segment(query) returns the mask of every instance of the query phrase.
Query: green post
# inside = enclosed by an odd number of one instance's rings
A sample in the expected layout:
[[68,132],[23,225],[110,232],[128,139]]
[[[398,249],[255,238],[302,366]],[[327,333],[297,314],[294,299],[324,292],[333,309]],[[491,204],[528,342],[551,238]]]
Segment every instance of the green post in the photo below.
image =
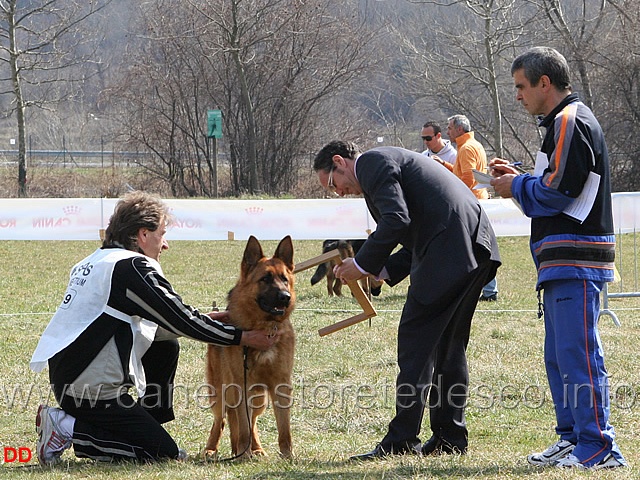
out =
[[219,139],[222,138],[222,114],[221,110],[208,110],[207,114],[208,136],[210,138],[215,138]]
[[213,194],[214,198],[218,198],[217,152],[217,139],[222,138],[222,114],[221,110],[216,109],[207,111],[207,142],[212,141],[212,146],[207,149],[209,154],[212,150],[213,154],[213,158],[210,164],[212,169],[213,185]]

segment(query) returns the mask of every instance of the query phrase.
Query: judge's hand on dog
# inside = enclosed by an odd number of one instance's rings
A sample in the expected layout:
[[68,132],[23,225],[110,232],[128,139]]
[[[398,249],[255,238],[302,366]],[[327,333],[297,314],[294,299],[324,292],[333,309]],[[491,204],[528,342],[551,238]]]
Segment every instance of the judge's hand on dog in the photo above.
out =
[[340,279],[344,283],[353,280],[358,280],[367,276],[359,270],[354,261],[353,258],[347,258],[343,260],[341,264],[335,266],[333,271],[336,278]]
[[[247,331],[243,331],[240,342],[240,346],[246,346],[260,350],[267,350],[277,343],[282,333],[280,330],[248,330]],[[220,312],[211,312],[207,314],[211,319],[223,322],[227,322],[229,318],[228,311],[222,311]]]

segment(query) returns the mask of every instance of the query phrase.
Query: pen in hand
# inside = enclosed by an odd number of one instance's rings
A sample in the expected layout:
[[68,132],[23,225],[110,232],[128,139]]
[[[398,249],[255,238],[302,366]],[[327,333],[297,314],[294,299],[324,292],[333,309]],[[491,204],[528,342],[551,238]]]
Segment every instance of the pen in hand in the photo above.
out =
[[[497,165],[500,166],[508,166],[513,168],[519,172],[522,173],[527,173],[527,171],[523,168],[521,168],[522,162],[514,162],[510,163]],[[495,168],[495,166],[491,166],[490,168]]]

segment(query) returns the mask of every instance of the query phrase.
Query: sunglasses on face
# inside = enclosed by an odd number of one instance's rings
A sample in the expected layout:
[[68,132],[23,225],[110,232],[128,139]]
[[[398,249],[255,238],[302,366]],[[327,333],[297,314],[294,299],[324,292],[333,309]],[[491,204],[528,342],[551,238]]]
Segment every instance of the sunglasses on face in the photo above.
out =
[[433,136],[426,135],[428,136],[422,136],[423,141],[431,141],[433,138]]

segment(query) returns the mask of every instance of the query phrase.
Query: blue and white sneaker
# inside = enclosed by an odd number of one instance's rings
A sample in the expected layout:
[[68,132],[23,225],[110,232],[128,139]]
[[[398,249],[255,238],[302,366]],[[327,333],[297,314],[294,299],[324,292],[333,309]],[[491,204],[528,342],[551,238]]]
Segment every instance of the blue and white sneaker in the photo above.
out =
[[58,422],[67,415],[64,411],[58,408],[49,407],[45,405],[40,405],[36,417],[36,431],[38,435],[37,446],[37,453],[39,464],[43,466],[53,466],[60,462],[62,453],[72,445],[72,438],[61,431]]
[[566,440],[560,440],[552,445],[544,451],[531,454],[526,458],[531,465],[538,466],[553,466],[560,460],[571,454],[576,445]]
[[626,467],[626,463],[617,459],[610,453],[599,462],[590,466],[583,465],[575,455],[571,454],[559,460],[555,465],[557,468],[575,468],[583,470],[590,470],[609,469],[621,467]]

